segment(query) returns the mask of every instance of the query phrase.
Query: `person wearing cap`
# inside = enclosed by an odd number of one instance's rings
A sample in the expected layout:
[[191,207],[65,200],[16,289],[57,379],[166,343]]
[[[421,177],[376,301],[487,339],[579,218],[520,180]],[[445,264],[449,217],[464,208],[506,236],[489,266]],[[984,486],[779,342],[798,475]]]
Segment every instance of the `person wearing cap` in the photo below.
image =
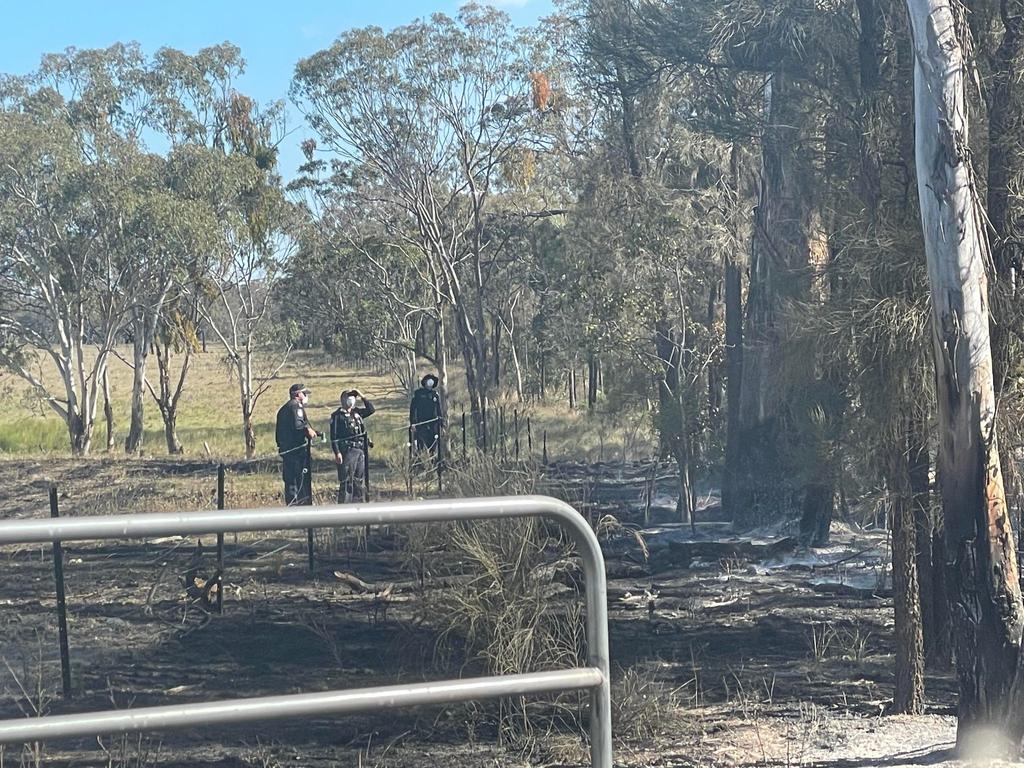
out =
[[[358,491],[359,500],[366,501],[365,473],[366,449],[369,444],[364,420],[376,412],[373,404],[356,389],[342,391],[340,399],[340,407],[331,415],[330,437],[337,467],[339,480],[338,503],[348,503],[354,500]],[[361,402],[361,406],[356,406],[357,399]]]
[[309,422],[306,410],[309,400],[310,391],[301,383],[296,383],[289,388],[289,401],[279,409],[276,422],[276,442],[282,462],[285,501],[287,505],[307,505],[312,504],[309,461],[308,443],[318,435]]
[[421,386],[414,393],[411,401],[409,418],[414,437],[416,449],[421,450],[426,449],[432,452],[436,452],[443,423],[443,417],[440,396],[437,390],[438,378],[433,374],[427,374],[421,380]]

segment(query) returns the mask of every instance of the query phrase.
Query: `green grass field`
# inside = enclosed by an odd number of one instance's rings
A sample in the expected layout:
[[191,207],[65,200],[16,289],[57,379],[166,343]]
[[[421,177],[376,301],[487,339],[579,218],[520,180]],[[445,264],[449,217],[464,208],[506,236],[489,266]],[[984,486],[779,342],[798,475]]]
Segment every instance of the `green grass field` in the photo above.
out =
[[[301,380],[313,391],[309,414],[316,429],[326,430],[342,389],[359,388],[379,409],[368,425],[377,456],[398,461],[406,449],[408,398],[389,374],[348,365],[318,353],[294,352],[258,404],[255,415],[258,455],[274,455],[274,418],[279,407],[287,400],[289,384]],[[614,413],[603,400],[594,413],[569,409],[563,393],[542,403],[518,404],[513,396],[498,402],[505,409],[508,456],[514,452],[513,413],[520,410],[520,452],[524,459],[528,449],[526,417],[531,419],[534,457],[540,458],[543,432],[547,431],[549,455],[552,459],[609,460],[634,459],[650,455],[653,444],[649,414],[640,409]],[[234,460],[244,457],[238,387],[222,357],[212,346],[209,352],[196,356],[179,409],[178,434],[188,456],[205,456],[207,445],[211,457]],[[0,413],[0,456],[70,456],[65,423],[40,402],[26,383],[9,372],[0,372],[0,394],[8,404]],[[131,368],[112,357],[109,372],[115,424],[115,453],[121,451],[129,420]],[[166,455],[163,426],[158,409],[147,394],[143,451],[147,455]],[[450,436],[453,451],[461,450],[461,413],[465,399],[461,387],[461,373],[452,370]],[[104,453],[106,442],[101,403],[92,449],[93,454]],[[46,382],[54,382],[56,374],[44,365],[41,370]],[[149,375],[154,375],[156,360],[152,360]],[[317,450],[326,456],[329,449],[324,445]],[[131,350],[120,350],[127,358]]]

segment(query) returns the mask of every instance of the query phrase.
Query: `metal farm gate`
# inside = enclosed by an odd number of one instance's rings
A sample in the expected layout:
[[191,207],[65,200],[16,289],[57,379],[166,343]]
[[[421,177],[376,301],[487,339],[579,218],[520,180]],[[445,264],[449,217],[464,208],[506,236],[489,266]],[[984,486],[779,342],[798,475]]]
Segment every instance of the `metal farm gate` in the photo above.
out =
[[474,520],[533,516],[553,519],[568,531],[581,556],[585,578],[587,666],[555,671],[287,695],[15,719],[0,721],[0,743],[32,742],[65,737],[90,736],[319,715],[352,713],[416,705],[445,703],[571,690],[590,690],[591,765],[595,768],[612,768],[612,747],[606,583],[603,557],[596,536],[586,520],[568,504],[545,495],[449,500],[227,510],[211,512],[142,514],[52,519],[28,519],[0,522],[0,545],[276,530]]

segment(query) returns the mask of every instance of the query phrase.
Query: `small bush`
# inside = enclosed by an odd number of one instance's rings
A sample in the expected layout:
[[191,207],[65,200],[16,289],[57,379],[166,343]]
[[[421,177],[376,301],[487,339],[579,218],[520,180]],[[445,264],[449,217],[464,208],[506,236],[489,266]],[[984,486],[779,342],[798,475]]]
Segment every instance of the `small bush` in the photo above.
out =
[[[406,563],[421,586],[420,620],[437,631],[433,654],[437,663],[471,670],[475,673],[501,675],[579,666],[583,657],[584,636],[579,599],[555,599],[569,589],[557,579],[566,565],[567,541],[536,518],[422,526],[410,534],[406,547]],[[532,492],[535,478],[525,470],[509,470],[486,457],[473,457],[469,463],[451,472],[451,491],[453,496],[511,495]],[[503,742],[517,742],[577,710],[578,696],[572,696],[572,707],[559,706],[558,701],[542,704],[520,700],[500,703],[496,721]],[[449,586],[436,589],[437,577],[442,577]]]

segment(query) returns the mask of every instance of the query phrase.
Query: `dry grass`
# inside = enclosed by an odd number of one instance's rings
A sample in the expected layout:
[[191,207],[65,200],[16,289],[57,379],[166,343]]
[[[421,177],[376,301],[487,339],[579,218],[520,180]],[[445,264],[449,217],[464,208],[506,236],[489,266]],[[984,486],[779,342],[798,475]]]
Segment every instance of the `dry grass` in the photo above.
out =
[[[549,532],[540,519],[500,520],[416,527],[407,543],[405,564],[421,587],[418,608],[421,621],[435,631],[434,663],[497,675],[579,666],[582,658],[583,628],[578,596],[564,594],[570,590],[558,581],[559,570],[566,561],[566,542]],[[557,720],[574,717],[578,702],[566,707],[517,698],[499,703],[496,713],[490,705],[477,705],[474,719],[498,726],[502,741],[532,750],[537,732],[551,729]],[[535,478],[526,471],[507,470],[483,456],[453,472],[452,489],[458,496],[529,493]],[[440,589],[434,576],[442,576],[449,586]]]
[[[397,466],[406,450],[408,398],[389,373],[332,359],[323,353],[294,352],[258,405],[254,416],[258,455],[274,453],[274,420],[278,407],[287,400],[288,386],[302,380],[313,390],[310,414],[313,425],[325,431],[342,389],[358,388],[373,400],[379,411],[368,423],[377,454]],[[540,461],[546,431],[550,459],[619,460],[646,457],[652,444],[649,414],[638,405],[631,411],[614,410],[604,401],[593,414],[583,410],[569,411],[564,395],[552,396],[546,402],[522,404],[503,396],[494,407],[505,412],[504,453],[510,460],[515,454],[515,411],[519,411],[519,458]],[[197,354],[180,405],[177,430],[188,456],[206,456],[205,443],[215,459],[236,460],[244,455],[237,387],[222,356],[211,346],[209,352]],[[41,403],[27,384],[13,374],[0,370],[0,396],[11,406],[0,413],[0,454],[26,456],[69,455],[64,422]],[[115,427],[115,452],[120,452],[128,425],[132,371],[123,361],[112,359],[109,371]],[[166,454],[161,415],[147,395],[143,451],[150,456]],[[461,415],[467,402],[458,369],[452,371],[450,434],[453,452],[461,454]],[[101,405],[94,441],[93,453],[104,451],[105,439]],[[53,383],[56,375],[45,366],[38,368],[45,382]],[[328,459],[329,449],[318,445],[317,452]],[[472,423],[467,441],[472,444]],[[118,350],[126,357],[131,350]]]

